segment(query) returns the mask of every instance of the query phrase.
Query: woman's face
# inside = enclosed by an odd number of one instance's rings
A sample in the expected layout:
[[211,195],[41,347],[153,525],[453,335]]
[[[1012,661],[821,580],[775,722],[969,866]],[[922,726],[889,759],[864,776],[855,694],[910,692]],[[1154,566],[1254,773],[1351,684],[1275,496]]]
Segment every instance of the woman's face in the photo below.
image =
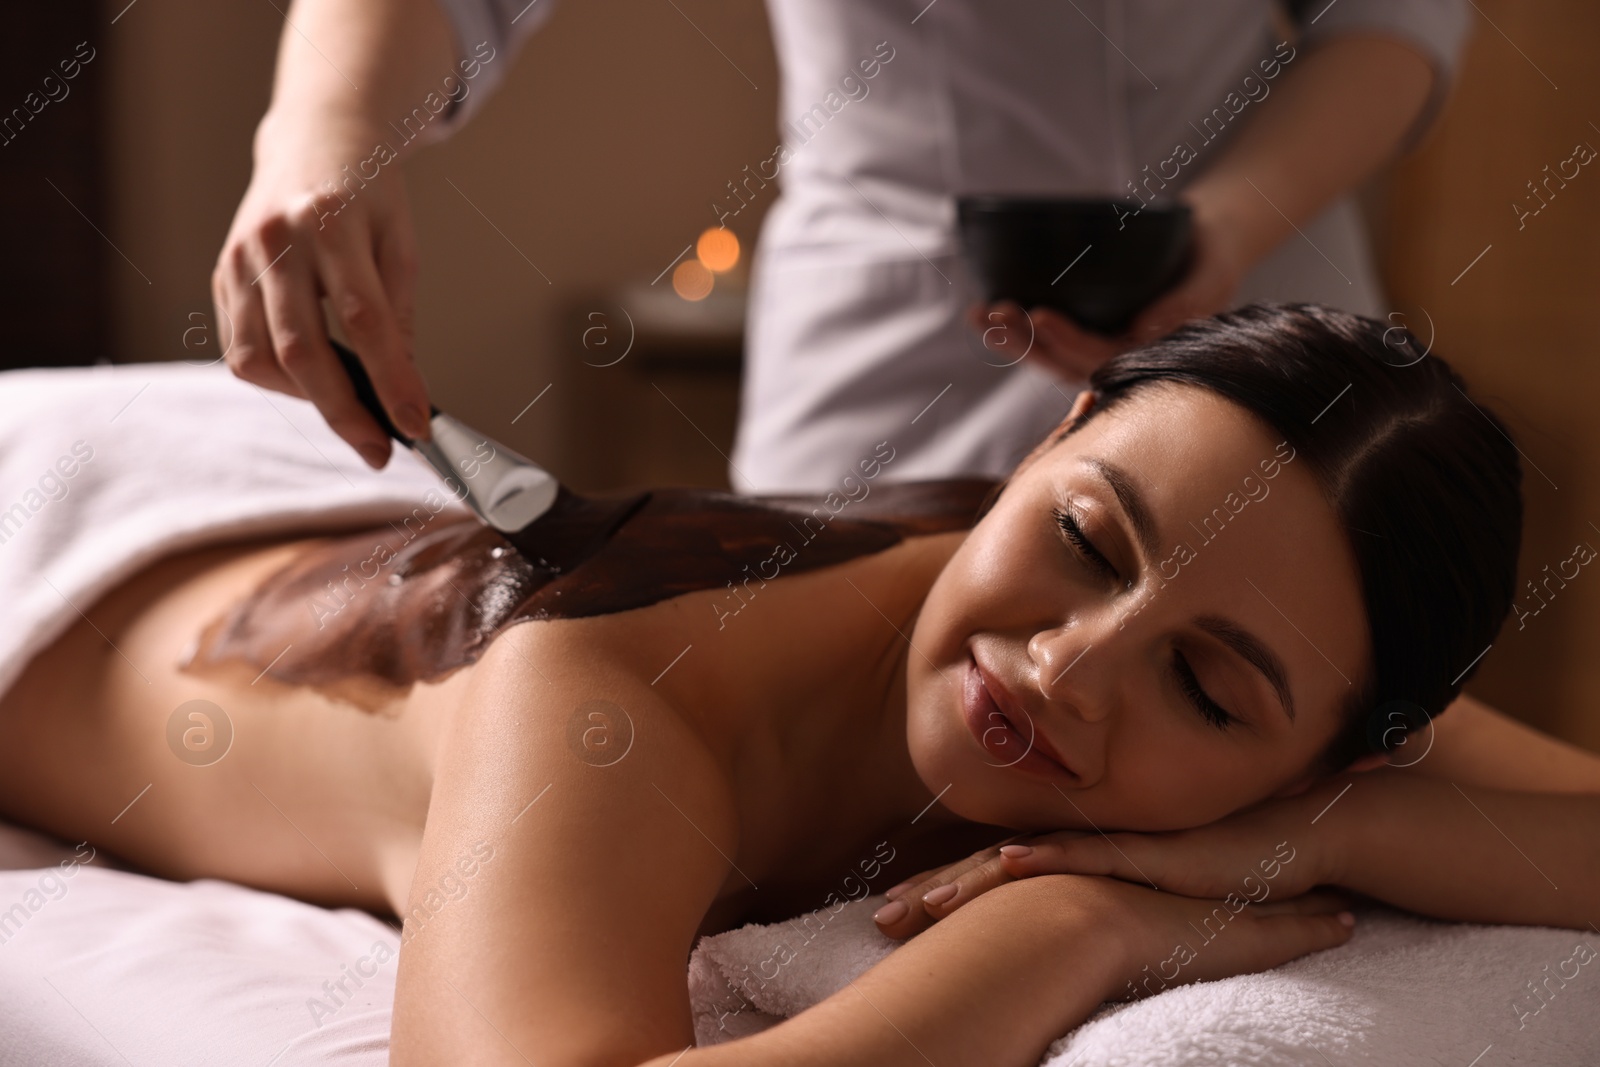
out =
[[[1143,388],[1023,465],[937,578],[916,621],[908,664],[908,743],[918,774],[949,810],[974,821],[1026,830],[1072,827],[1155,831],[1199,825],[1308,781],[1308,768],[1340,729],[1340,710],[1368,670],[1368,638],[1357,568],[1343,529],[1303,459],[1242,408],[1198,387],[1162,384]],[[1073,408],[1080,415],[1092,400],[1085,391]]]

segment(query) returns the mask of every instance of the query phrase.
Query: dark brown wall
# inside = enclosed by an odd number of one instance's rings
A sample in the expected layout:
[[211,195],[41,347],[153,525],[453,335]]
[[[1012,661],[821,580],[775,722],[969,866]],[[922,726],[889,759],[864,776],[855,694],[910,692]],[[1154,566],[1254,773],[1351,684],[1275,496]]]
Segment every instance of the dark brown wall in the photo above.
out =
[[0,368],[91,363],[106,352],[110,335],[108,318],[101,312],[107,300],[109,260],[118,256],[99,229],[109,228],[105,201],[102,127],[106,62],[99,46],[103,21],[89,4],[21,4],[7,11],[5,32],[0,34],[0,234]]

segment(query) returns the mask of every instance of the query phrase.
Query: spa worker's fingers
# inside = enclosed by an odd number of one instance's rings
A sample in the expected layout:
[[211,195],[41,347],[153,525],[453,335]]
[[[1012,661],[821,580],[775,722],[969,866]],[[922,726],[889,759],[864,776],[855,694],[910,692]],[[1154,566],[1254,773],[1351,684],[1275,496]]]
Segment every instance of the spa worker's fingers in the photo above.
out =
[[[330,427],[361,454],[369,465],[380,468],[390,455],[386,435],[358,401],[352,386],[328,343],[320,302],[308,283],[308,272],[302,263],[275,276],[276,269],[266,272],[260,280],[265,315],[276,362],[306,398],[311,400]],[[279,268],[296,256],[299,250],[291,246],[279,262]]]
[[1137,344],[1147,343],[1165,336],[1187,321],[1208,317],[1230,307],[1247,267],[1246,257],[1234,237],[1235,229],[1204,197],[1182,197],[1192,210],[1193,240],[1188,266],[1179,281],[1140,312],[1128,331],[1128,337]]
[[223,249],[212,274],[212,295],[224,358],[234,375],[255,385],[303,398],[304,394],[276,362],[268,333],[259,278],[272,259],[258,242],[231,241]]
[[1085,330],[1066,316],[1046,307],[1036,307],[1029,312],[1034,327],[1036,350],[1045,363],[1074,382],[1082,382],[1097,368],[1119,353],[1134,346],[1130,336],[1110,338]]
[[1025,310],[1013,301],[1003,301],[990,305],[976,304],[969,307],[966,317],[968,325],[976,332],[988,354],[984,357],[997,365],[1010,366],[1030,356],[1072,382],[1081,384],[1093,370],[1119,352],[1132,346],[1132,337],[1108,338],[1084,330],[1065,316],[1049,308],[1037,307]]
[[[353,350],[359,355],[380,398],[411,397],[422,381],[413,361],[412,307],[415,266],[408,221],[402,233],[354,234],[355,250],[336,246],[318,252],[323,258],[321,272],[327,292],[327,305],[343,328]],[[427,403],[425,391],[419,408],[412,399],[385,399],[385,405],[402,431],[413,437],[427,436]],[[344,413],[347,417],[355,412],[371,420],[367,412],[352,399],[353,409]],[[332,364],[342,384],[348,384],[337,363]],[[339,430],[332,417],[329,424]],[[387,453],[387,438],[382,443]]]
[[[325,133],[308,146],[282,146],[259,162],[212,275],[219,320],[231,323],[233,336],[227,359],[235,374],[248,381],[312,400],[331,427],[374,467],[382,466],[391,450],[387,436],[360,404],[329,345],[321,301],[324,297],[367,369],[386,411],[405,434],[427,437],[428,392],[413,361],[411,330],[416,255],[409,210],[399,169],[372,161],[372,147],[355,134],[346,139]],[[348,167],[368,165],[360,180],[334,184]]]

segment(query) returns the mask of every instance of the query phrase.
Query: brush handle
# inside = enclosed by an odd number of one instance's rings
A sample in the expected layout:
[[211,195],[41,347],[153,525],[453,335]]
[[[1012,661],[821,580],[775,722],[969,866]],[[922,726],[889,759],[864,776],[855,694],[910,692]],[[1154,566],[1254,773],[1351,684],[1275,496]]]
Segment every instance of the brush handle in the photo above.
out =
[[[395,426],[381,403],[371,380],[359,357],[352,350],[330,337],[329,343],[347,373],[357,398],[385,433],[405,446],[410,447],[413,441]],[[438,408],[430,404],[429,418],[440,413]]]

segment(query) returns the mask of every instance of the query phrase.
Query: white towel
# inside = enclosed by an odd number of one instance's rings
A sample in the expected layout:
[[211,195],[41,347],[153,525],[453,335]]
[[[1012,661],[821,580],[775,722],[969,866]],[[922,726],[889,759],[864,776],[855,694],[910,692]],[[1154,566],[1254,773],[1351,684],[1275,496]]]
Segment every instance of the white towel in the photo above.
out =
[[[1350,942],[1262,973],[1174,987],[1141,1001],[1103,1005],[1091,1020],[1051,1044],[1040,1067],[1125,1067],[1129,1065],[1276,1067],[1346,1067],[1350,1065],[1470,1067],[1535,1064],[1545,1067],[1594,1067],[1600,1063],[1600,936],[1591,931],[1438,922],[1381,907],[1357,909],[1357,926]],[[713,1044],[762,1030],[825,999],[893,951],[897,943],[878,932],[870,916],[885,900],[881,896],[847,904],[835,915],[820,909],[809,924],[749,925],[701,940],[691,956],[689,977],[698,1044]]]
[[383,521],[407,514],[431,493],[450,498],[438,477],[409,451],[400,447],[383,472],[373,471],[327,426],[311,403],[260,389],[233,377],[225,367],[164,363],[105,366],[88,369],[33,369],[0,373],[0,603],[5,604],[5,625],[0,628],[0,695],[8,689],[31,657],[54,640],[98,597],[160,557],[213,542],[291,531],[302,534]]

